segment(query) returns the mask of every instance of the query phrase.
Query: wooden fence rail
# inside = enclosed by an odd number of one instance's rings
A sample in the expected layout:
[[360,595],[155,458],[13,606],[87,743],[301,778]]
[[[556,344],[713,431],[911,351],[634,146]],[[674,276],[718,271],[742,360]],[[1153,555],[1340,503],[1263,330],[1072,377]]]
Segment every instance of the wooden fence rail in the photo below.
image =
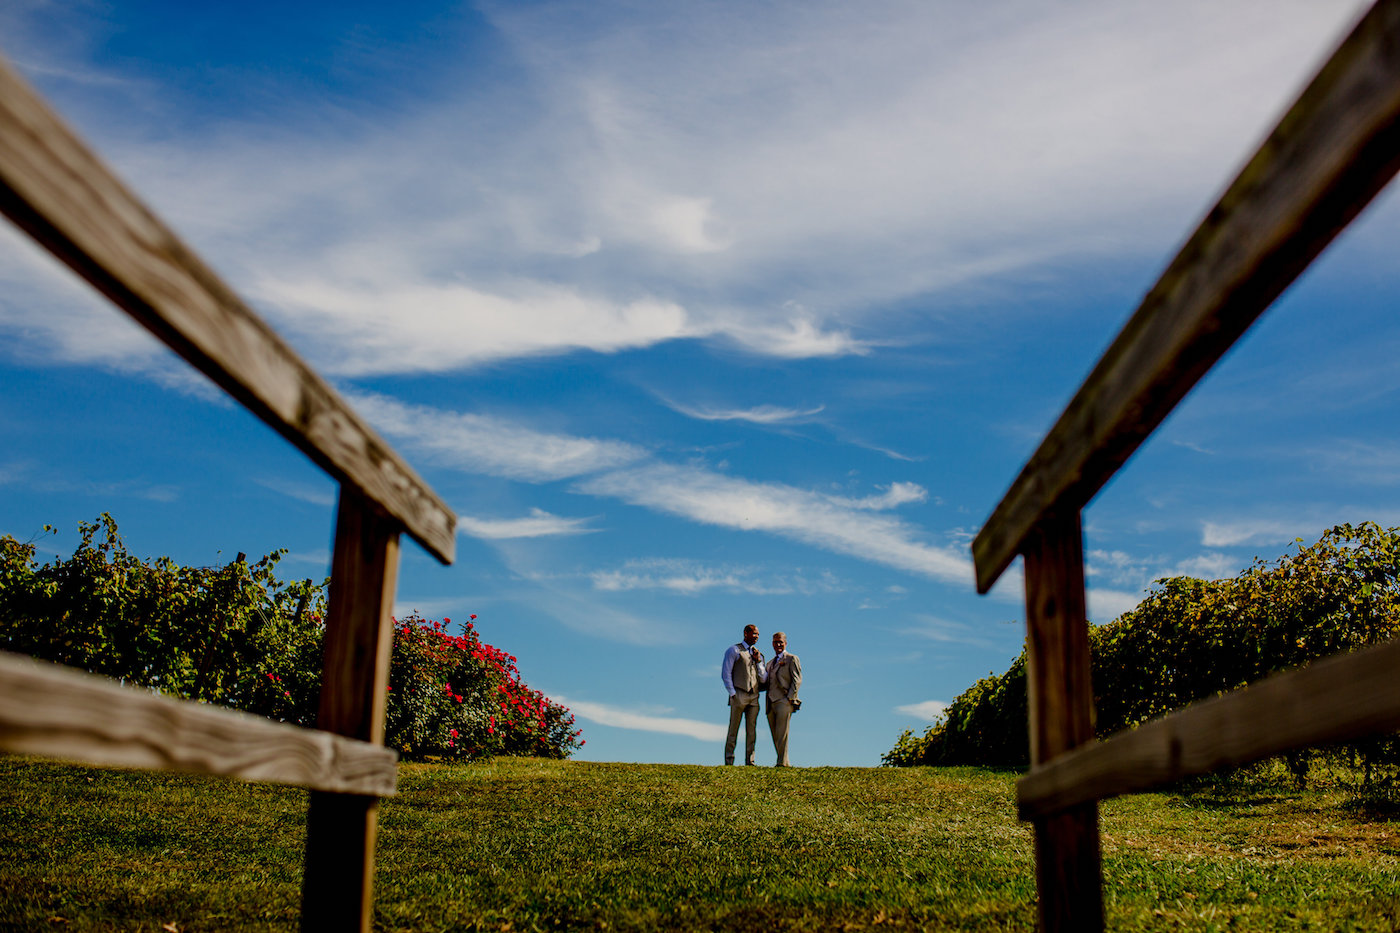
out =
[[1400,697],[1394,672],[1400,649],[1390,645],[1269,680],[1094,745],[1088,726],[1092,713],[1079,513],[1082,509],[1251,324],[1393,177],[1400,166],[1400,0],[1379,0],[1335,51],[1190,237],[1084,382],[973,541],[978,592],[987,592],[1019,553],[1026,559],[1027,654],[1032,770],[1018,785],[1020,815],[1035,822],[1041,925],[1047,931],[1103,929],[1096,800],[1302,746],[1396,729]]
[[[198,704],[165,699],[72,672],[48,670],[0,658],[0,751],[51,754],[93,763],[206,771],[250,779],[293,783],[311,788],[303,894],[303,930],[369,930],[378,798],[393,792],[396,754],[382,747],[386,683],[400,532],[406,531],[444,564],[454,559],[456,518],[435,493],[353,410],[94,155],[8,64],[0,60],[0,211],[338,480],[340,487],[317,730],[304,730]],[[71,714],[60,721],[44,708],[44,699]]]
[[256,781],[289,784],[328,792],[388,796],[395,792],[397,753],[383,746],[271,721],[261,717],[199,703],[176,700],[119,685],[109,679],[11,654],[0,653],[0,751],[47,756],[97,765],[204,773]]
[[1300,669],[1277,674],[1237,691],[1191,705],[1162,718],[1098,742],[1086,744],[1032,771],[1017,783],[1020,816],[1031,820],[1091,800],[1151,789],[1190,776],[1252,762],[1293,749],[1400,730],[1400,640],[1334,657]]

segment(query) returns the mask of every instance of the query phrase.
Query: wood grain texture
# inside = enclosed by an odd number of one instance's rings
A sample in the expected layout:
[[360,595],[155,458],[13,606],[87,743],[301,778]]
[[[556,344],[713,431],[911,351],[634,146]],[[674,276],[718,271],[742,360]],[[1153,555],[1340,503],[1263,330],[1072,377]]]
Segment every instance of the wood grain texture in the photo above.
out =
[[[1025,541],[1025,579],[1027,626],[1027,679],[1030,744],[1033,767],[1093,740],[1093,697],[1085,603],[1080,515],[1076,512],[1046,515]],[[1037,882],[1042,931],[1102,931],[1104,923],[1097,801],[1089,800],[1035,821]]]
[[455,516],[421,479],[365,422],[195,255],[102,164],[7,63],[0,61],[0,209],[24,230],[344,484],[356,485],[402,523],[408,532],[443,562],[450,563],[455,553]]
[[[392,612],[398,562],[398,523],[353,488],[342,487],[337,516],[317,727],[374,743],[383,743],[389,663],[392,645]],[[339,930],[368,932],[372,915],[373,874],[378,805],[377,798],[313,792],[310,796],[303,890],[302,929],[308,931]]]
[[1027,680],[1031,759],[1033,766],[1093,740],[1093,699],[1082,555],[1082,532],[1077,511],[1067,515],[1047,516],[1026,541],[1025,572],[1027,635]]
[[97,765],[204,773],[355,794],[393,795],[395,789],[397,753],[385,747],[271,721],[237,711],[163,697],[138,688],[124,687],[109,679],[11,654],[0,653],[0,751],[51,757]]
[[337,513],[324,646],[322,682],[317,721],[318,728],[364,741],[381,743],[384,735],[387,684],[392,641],[392,613],[399,556],[399,525],[372,501],[352,488],[342,488]]
[[1098,363],[985,524],[973,544],[978,590],[986,593],[1019,551],[1023,540],[1046,511],[1082,508],[1243,332],[1373,198],[1400,168],[1400,0],[1380,0],[1336,51],[1196,229]]
[[1400,730],[1400,644],[1398,640],[1269,677],[1241,690],[1188,706],[1168,716],[1079,749],[1035,769],[1018,782],[1018,806],[1022,817],[1030,820],[1090,801],[1150,789],[1185,777],[1243,764],[1296,748]]

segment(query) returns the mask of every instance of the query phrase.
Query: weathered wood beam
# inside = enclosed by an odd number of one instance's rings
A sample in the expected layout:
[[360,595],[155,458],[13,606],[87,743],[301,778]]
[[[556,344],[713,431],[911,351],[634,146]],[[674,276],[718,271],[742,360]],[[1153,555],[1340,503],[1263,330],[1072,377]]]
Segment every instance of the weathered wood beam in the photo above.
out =
[[[392,613],[399,556],[399,524],[353,488],[343,487],[338,508],[325,639],[318,728],[380,745],[384,738],[388,673],[392,644]],[[342,930],[368,932],[372,915],[372,888],[379,799],[373,797],[312,792],[309,803],[303,889],[302,929],[306,931]]]
[[206,773],[254,781],[280,783],[339,793],[392,795],[395,789],[397,753],[382,746],[280,723],[229,709],[164,697],[90,674],[12,654],[0,653],[0,751],[58,758],[94,765]]
[[7,63],[0,59],[0,210],[41,244],[340,481],[358,487],[402,523],[406,530],[440,560],[450,564],[455,553],[455,515],[400,457],[346,403],[95,156]]
[[1400,1],[1380,0],[1342,43],[1191,236],[1083,384],[972,544],[979,592],[987,592],[1018,553],[1025,538],[1047,511],[1081,509],[1243,332],[1373,198],[1400,168]]
[[1400,730],[1400,644],[1400,639],[1272,676],[1243,689],[1185,707],[1175,713],[1058,757],[1018,780],[1018,804],[1022,819],[1037,819],[1089,801],[1151,789],[1189,776],[1247,763],[1297,748]]
[[[1082,533],[1078,512],[1046,516],[1026,540],[1025,575],[1027,618],[1027,678],[1030,748],[1033,767],[1093,740],[1093,701],[1083,572]],[[1104,928],[1097,802],[1092,800],[1035,819],[1037,881],[1041,929],[1047,933],[1086,933]]]

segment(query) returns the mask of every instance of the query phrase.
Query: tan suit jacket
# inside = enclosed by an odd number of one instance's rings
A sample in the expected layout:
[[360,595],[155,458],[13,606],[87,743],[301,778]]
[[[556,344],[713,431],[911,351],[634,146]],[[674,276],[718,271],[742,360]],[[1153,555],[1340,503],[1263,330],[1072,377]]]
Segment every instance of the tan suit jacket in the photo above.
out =
[[802,678],[800,661],[796,655],[788,653],[769,661],[766,668],[767,676],[767,695],[766,714],[774,744],[778,766],[789,766],[788,743],[790,723]]
[[798,699],[799,691],[802,677],[800,660],[795,654],[784,653],[780,664],[779,659],[770,660],[767,665],[767,690],[768,708],[771,708],[773,702],[782,699],[790,701]]

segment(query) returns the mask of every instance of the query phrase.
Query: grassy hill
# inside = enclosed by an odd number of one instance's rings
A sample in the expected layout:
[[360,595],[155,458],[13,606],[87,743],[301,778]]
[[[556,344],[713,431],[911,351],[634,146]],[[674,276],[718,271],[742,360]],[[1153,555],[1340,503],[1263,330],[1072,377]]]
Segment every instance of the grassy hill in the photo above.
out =
[[[718,768],[503,759],[476,765],[403,765],[399,796],[382,805],[375,928],[387,930],[884,930],[1033,930],[1035,925],[1031,832],[1014,818],[1012,774],[969,769],[824,769]],[[0,930],[296,930],[305,792],[191,776],[98,770],[15,758],[0,758]],[[1294,793],[1262,786],[1221,785],[1184,794],[1147,795],[1103,804],[1108,923],[1113,929],[1266,930],[1391,930],[1400,920],[1400,826],[1354,814],[1324,788]]]

